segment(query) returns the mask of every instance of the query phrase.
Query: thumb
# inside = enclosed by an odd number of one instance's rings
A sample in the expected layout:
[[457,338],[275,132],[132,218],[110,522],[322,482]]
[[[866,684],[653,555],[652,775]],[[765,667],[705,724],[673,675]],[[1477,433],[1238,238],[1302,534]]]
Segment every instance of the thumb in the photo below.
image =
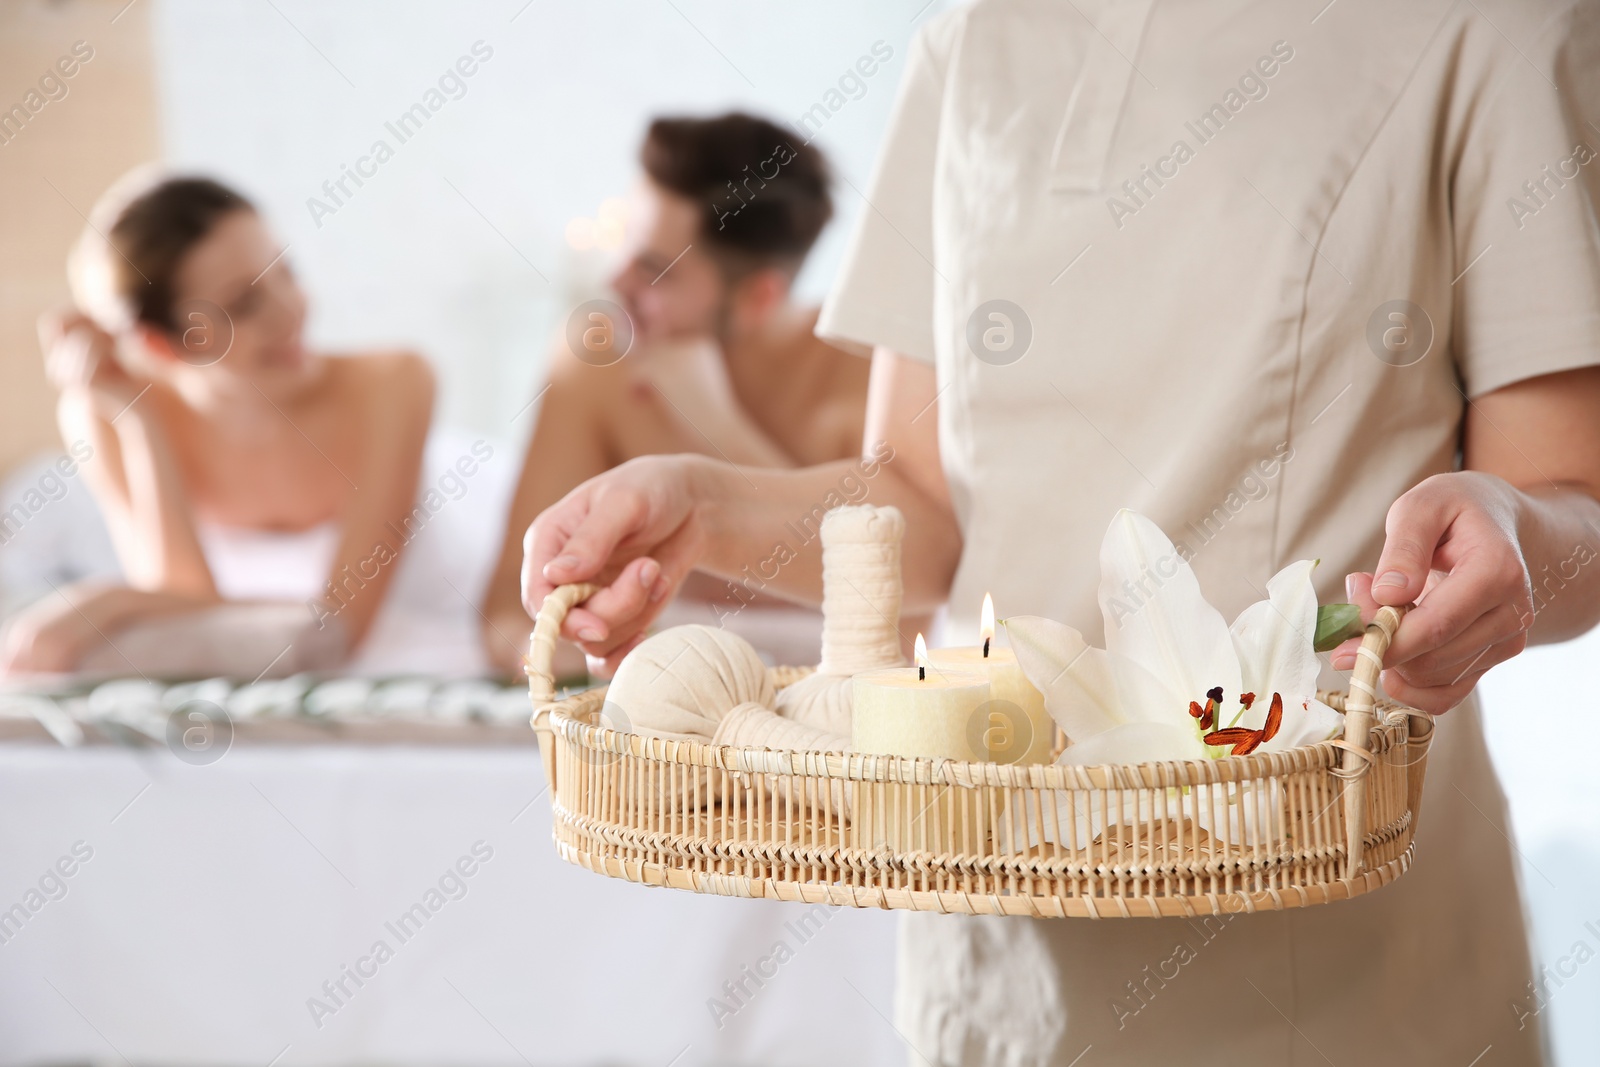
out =
[[1436,549],[1454,518],[1454,510],[1445,494],[1435,492],[1425,483],[1402,495],[1389,509],[1386,519],[1386,537],[1370,589],[1371,598],[1379,605],[1400,605],[1415,601],[1422,593],[1431,570]]
[[[1366,572],[1354,572],[1346,575],[1346,600],[1360,608],[1360,617],[1363,623],[1369,623],[1376,614],[1380,606],[1373,598],[1371,592],[1373,574]],[[1331,663],[1336,670],[1348,670],[1353,668],[1362,638],[1358,636],[1346,640],[1331,652]]]
[[1346,576],[1346,586],[1347,602],[1357,605],[1360,609],[1361,620],[1365,623],[1371,622],[1381,605],[1373,598],[1371,591],[1374,575],[1366,572],[1354,572]]
[[607,490],[603,475],[580,487],[557,507],[565,509],[571,504],[573,512],[579,516],[556,553],[542,567],[543,576],[556,584],[598,579],[624,541],[641,530],[649,519],[649,505],[641,494],[629,488]]

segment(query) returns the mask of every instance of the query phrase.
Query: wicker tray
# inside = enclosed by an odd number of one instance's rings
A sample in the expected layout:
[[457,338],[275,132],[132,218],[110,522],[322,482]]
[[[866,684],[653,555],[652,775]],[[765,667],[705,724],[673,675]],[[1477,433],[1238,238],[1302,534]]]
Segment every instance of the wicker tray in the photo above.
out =
[[[1405,609],[1383,608],[1367,630],[1348,693],[1322,692],[1321,698],[1346,715],[1346,736],[1285,752],[1121,766],[1018,765],[730,747],[648,737],[599,726],[604,687],[556,701],[550,670],[555,638],[568,608],[594,592],[589,585],[557,588],[544,603],[533,634],[527,671],[544,766],[551,790],[555,842],[561,858],[610,877],[704,893],[840,905],[976,914],[1106,918],[1248,912],[1326,903],[1361,895],[1396,879],[1408,869],[1433,723],[1429,714],[1375,699],[1377,672]],[[771,677],[780,688],[807,674],[802,668],[776,668]]]

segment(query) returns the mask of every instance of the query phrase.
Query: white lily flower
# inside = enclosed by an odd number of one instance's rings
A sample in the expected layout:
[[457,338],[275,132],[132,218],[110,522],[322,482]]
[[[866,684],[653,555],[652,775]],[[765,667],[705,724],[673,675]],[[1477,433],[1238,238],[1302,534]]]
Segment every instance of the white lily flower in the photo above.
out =
[[[1124,508],[1114,517],[1102,545],[1099,602],[1105,621],[1106,649],[1091,648],[1076,629],[1041,617],[1008,618],[1004,623],[1022,670],[1045,697],[1046,708],[1072,741],[1057,762],[1073,765],[1123,764],[1222,757],[1233,750],[1280,751],[1326,739],[1341,731],[1344,717],[1315,696],[1319,662],[1313,647],[1318,602],[1310,576],[1316,561],[1302,560],[1284,567],[1267,583],[1268,598],[1246,608],[1229,628],[1220,613],[1204,599],[1193,571],[1162,531],[1150,519]],[[1235,818],[1213,819],[1202,802],[1195,816],[1215,833],[1236,841],[1257,836],[1250,827],[1228,826]],[[1255,733],[1244,745],[1207,745],[1203,738],[1213,730],[1236,726]],[[1281,699],[1281,723],[1269,729],[1267,715],[1275,697]]]

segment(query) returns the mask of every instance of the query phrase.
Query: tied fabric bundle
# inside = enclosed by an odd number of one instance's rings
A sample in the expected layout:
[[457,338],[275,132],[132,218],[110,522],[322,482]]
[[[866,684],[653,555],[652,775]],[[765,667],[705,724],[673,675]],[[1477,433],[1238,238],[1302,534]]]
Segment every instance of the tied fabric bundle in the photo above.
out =
[[843,751],[847,739],[801,722],[785,719],[771,708],[777,696],[764,664],[748,641],[727,631],[696,624],[672,628],[646,639],[624,659],[607,691],[604,714],[616,728],[665,739],[703,741],[726,745]]
[[[902,663],[897,626],[901,602],[900,553],[905,521],[897,508],[864,506],[839,507],[826,513],[821,526],[824,592],[821,662],[818,671],[781,690],[775,690],[764,663],[749,642],[728,631],[702,625],[677,626],[649,637],[625,657],[609,686],[602,715],[613,728],[648,736],[740,747],[832,752],[850,751],[853,674]],[[848,791],[836,788],[833,803],[841,812],[850,810]],[[804,804],[816,798],[796,797]]]
[[848,739],[852,731],[853,677],[856,673],[902,665],[898,624],[902,598],[901,559],[904,519],[898,509],[891,507],[852,506],[834,509],[825,516],[820,533],[823,546],[824,622],[821,658],[817,671],[778,693],[776,708],[789,718]]

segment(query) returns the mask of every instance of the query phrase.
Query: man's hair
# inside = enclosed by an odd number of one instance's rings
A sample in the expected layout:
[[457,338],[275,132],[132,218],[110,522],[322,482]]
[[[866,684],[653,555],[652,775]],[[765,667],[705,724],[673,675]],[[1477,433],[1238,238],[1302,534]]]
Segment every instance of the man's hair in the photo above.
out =
[[711,118],[663,117],[652,121],[640,152],[643,170],[654,183],[702,206],[702,237],[727,271],[736,275],[768,265],[795,273],[832,214],[828,164],[822,153],[773,123],[745,113],[733,112]]

